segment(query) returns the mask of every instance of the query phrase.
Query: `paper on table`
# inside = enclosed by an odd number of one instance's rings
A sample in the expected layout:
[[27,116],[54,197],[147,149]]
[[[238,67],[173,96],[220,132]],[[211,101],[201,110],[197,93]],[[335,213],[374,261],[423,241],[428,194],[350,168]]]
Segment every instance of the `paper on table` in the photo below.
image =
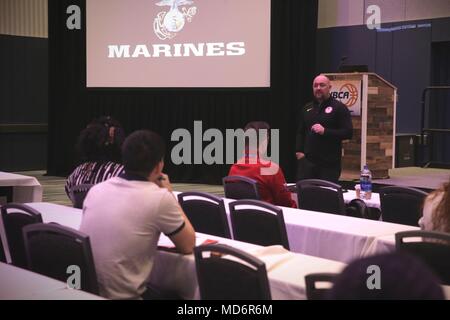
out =
[[[246,250],[247,253],[259,259],[265,263],[267,272],[269,272],[289,261],[291,259],[295,257],[295,254],[287,250],[280,245],[275,245],[273,246],[263,247],[256,249],[250,250]],[[240,259],[232,256],[227,255],[222,257],[234,261],[240,261],[240,263],[247,264]]]
[[[163,249],[168,249],[171,251],[175,249],[175,245],[173,243],[168,237],[163,234],[162,233],[158,242],[158,248]],[[196,235],[196,246],[210,244],[214,244],[219,242],[216,240],[210,239],[204,236],[202,236]]]
[[268,272],[278,267],[287,262],[291,259],[295,257],[295,254],[287,250],[280,245],[276,245],[272,246],[264,247],[249,251],[249,253],[253,255],[263,261],[266,265],[266,269]]

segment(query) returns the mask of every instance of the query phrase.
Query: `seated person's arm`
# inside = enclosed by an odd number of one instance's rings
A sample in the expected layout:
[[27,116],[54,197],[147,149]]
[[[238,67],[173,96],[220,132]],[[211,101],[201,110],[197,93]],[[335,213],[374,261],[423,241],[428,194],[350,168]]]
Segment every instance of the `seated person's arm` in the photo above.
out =
[[195,232],[191,224],[180,207],[181,212],[185,221],[185,222],[181,229],[174,234],[170,235],[169,237],[176,247],[177,251],[183,254],[188,254],[192,253],[195,246]]
[[286,185],[286,181],[283,173],[280,167],[277,174],[273,176],[272,187],[272,191],[274,200],[276,205],[281,206],[297,208],[296,202],[292,198],[291,192],[287,189]]
[[[174,219],[179,221],[181,217],[183,221],[178,229],[169,234],[165,233],[175,245],[177,251],[184,254],[188,254],[192,253],[195,246],[195,232],[189,220],[173,194],[173,190],[169,178],[166,174],[162,174],[160,179],[156,182],[159,187],[167,189],[169,192],[163,202],[162,212],[165,212],[166,222],[162,225],[166,225],[167,221]],[[173,220],[170,224],[172,225]]]

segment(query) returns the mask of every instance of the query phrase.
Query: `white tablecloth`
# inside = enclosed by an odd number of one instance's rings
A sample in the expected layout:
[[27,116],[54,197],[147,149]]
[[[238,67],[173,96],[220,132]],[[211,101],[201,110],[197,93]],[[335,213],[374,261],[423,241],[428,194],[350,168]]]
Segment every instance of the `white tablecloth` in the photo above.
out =
[[[391,251],[395,250],[394,235],[397,231],[412,230],[417,230],[418,228],[381,222],[287,208],[283,208],[288,230],[288,234],[292,250],[292,243],[297,244],[296,249],[301,250],[310,255],[335,257],[340,261],[351,260],[358,257]],[[344,263],[307,255],[290,253],[285,251],[280,247],[263,247],[228,239],[197,233],[200,242],[205,239],[215,239],[222,243],[230,245],[256,255],[268,264],[268,274],[273,299],[305,299],[305,294],[304,276],[309,273],[324,272],[338,273],[345,267]],[[190,299],[197,299],[199,295],[195,269],[195,263],[193,255],[181,255],[164,251],[158,251],[152,273],[150,278],[153,283],[163,288],[176,291],[180,296]],[[41,212],[44,222],[56,222],[76,229],[80,226],[82,215],[81,210],[65,206],[47,203],[29,203],[29,205]],[[271,268],[276,260],[277,255],[284,258],[283,263]],[[169,241],[163,236],[160,240],[160,245],[166,245]],[[443,289],[450,300],[450,287],[448,286]],[[225,199],[226,203],[232,200]],[[276,254],[267,254],[272,252]]]
[[[44,223],[55,222],[72,228],[78,230],[81,224],[82,214],[82,210],[66,206],[56,204],[40,202],[31,202],[25,204],[40,212]],[[7,262],[11,264],[11,259],[5,233],[2,219],[0,219],[0,236],[5,252]]]
[[[377,193],[372,193],[371,198],[372,199],[363,199],[363,200],[366,204],[368,207],[375,208],[381,210],[380,197],[381,196]],[[344,202],[347,204],[352,200],[357,198],[356,193],[357,192],[353,190],[349,190],[343,193]],[[298,206],[298,202],[297,193],[293,192],[292,191],[291,196],[292,198]],[[295,186],[295,184],[289,183],[288,186]]]
[[[380,209],[381,210],[380,200],[380,196],[379,193],[372,193],[371,197],[372,198],[368,200],[364,199],[364,201],[368,207]],[[357,198],[356,196],[356,192],[353,190],[347,190],[349,191],[343,193],[344,201],[345,203],[349,203],[352,200]]]
[[379,237],[375,239],[366,253],[367,255],[385,253],[391,252],[395,251],[395,235],[389,235],[387,236]]
[[[394,234],[401,231],[416,230],[420,228],[410,226],[350,217],[283,207],[282,206],[290,248],[294,252],[348,263],[352,260],[373,253],[372,243],[376,238]],[[230,227],[231,229],[231,222],[229,210],[229,203],[235,200],[224,198],[225,206]],[[177,195],[181,192],[173,192]]]
[[13,197],[12,201],[20,203],[31,202],[38,202],[42,201],[43,191],[42,187],[36,178],[22,175],[4,172],[0,172],[0,187],[13,187]]
[[[304,276],[309,273],[322,272],[340,272],[346,265],[339,262],[298,254],[287,251],[280,246],[270,247],[263,247],[237,241],[198,233],[197,238],[202,239],[215,239],[222,243],[238,248],[255,255],[265,261],[267,265],[272,295],[274,299],[306,299],[305,291]],[[162,288],[175,291],[181,296],[187,299],[199,299],[197,280],[195,270],[195,261],[193,255],[181,255],[160,250],[156,256],[150,281]],[[44,222],[56,222],[75,229],[79,228],[82,216],[82,210],[70,207],[47,203],[27,203],[32,207],[41,212]],[[158,244],[163,245],[171,244],[166,237],[162,236]],[[280,257],[284,261],[275,266],[275,262],[279,262]]]
[[42,202],[35,202],[31,203],[25,204],[35,209],[41,213],[42,217],[44,223],[55,222],[72,228],[78,230],[81,224],[82,216],[82,210],[67,206],[57,204]]
[[[19,203],[33,202],[37,202],[42,201],[43,191],[42,187],[36,178],[12,173],[4,172],[0,172],[0,187],[12,187],[12,202]],[[6,237],[5,233],[2,219],[0,219],[0,239],[6,252],[6,258],[9,263],[11,261],[7,247]]]
[[367,255],[373,241],[378,237],[393,235],[397,232],[411,230],[418,230],[419,228],[409,226],[349,217],[289,208],[283,208],[284,217],[290,246],[292,251],[348,263],[354,259]]
[[[318,257],[347,263],[356,258],[376,253],[373,242],[379,237],[392,236],[399,231],[420,230],[416,227],[382,222],[335,215],[283,207],[283,212],[291,251],[294,252]],[[56,222],[73,228],[78,229],[81,223],[82,211],[74,208],[48,203],[29,203],[27,204],[41,212],[44,222]],[[228,203],[234,200],[224,199],[228,217],[231,226]]]
[[102,299],[101,297],[85,292],[78,290],[68,289],[66,283],[32,272],[11,265],[0,263],[0,300],[15,300],[42,299],[46,300],[71,299],[83,300]]
[[[290,252],[279,246],[263,247],[228,239],[197,233],[197,237],[204,239],[216,239],[219,243],[229,245],[247,252],[257,257],[266,263],[272,298],[276,300],[297,300],[306,299],[306,292],[304,279],[305,275],[318,272],[339,273],[345,268],[345,264],[338,262],[329,260]],[[174,253],[159,250],[155,261],[150,279],[151,283],[156,285],[160,288],[173,291],[185,299],[200,299],[196,274],[194,254],[188,255],[181,255]],[[161,238],[160,244],[168,241]]]

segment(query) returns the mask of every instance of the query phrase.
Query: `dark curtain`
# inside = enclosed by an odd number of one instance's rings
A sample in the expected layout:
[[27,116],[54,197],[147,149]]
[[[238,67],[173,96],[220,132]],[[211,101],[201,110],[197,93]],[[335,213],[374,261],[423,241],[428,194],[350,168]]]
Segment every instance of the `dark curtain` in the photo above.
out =
[[46,127],[41,124],[47,123],[48,103],[48,67],[47,63],[48,49],[48,39],[32,37],[5,35],[0,35],[0,167],[2,171],[13,171],[40,170],[46,166],[47,138]]
[[[429,108],[429,121],[428,126],[429,128],[450,129],[450,90],[446,90],[432,91],[429,93],[430,103],[427,107]],[[439,42],[432,45],[432,86],[450,86],[450,42]],[[435,133],[432,140],[433,146],[433,151],[432,160],[439,163],[444,163],[450,166],[450,132],[444,133]]]
[[66,8],[73,4],[79,5],[85,15],[85,0],[49,0],[49,136],[48,173],[54,175],[65,175],[71,171],[77,162],[74,146],[78,133],[92,118],[102,115],[110,115],[118,119],[129,133],[137,129],[147,128],[159,133],[165,139],[167,146],[165,171],[170,175],[172,181],[182,182],[221,183],[221,178],[227,175],[230,165],[183,165],[175,166],[170,159],[170,151],[176,143],[170,141],[171,133],[178,128],[187,128],[192,134],[194,121],[200,119],[203,123],[203,132],[210,128],[218,128],[224,133],[226,128],[232,129],[241,128],[248,122],[254,120],[266,121],[274,128],[280,129],[280,164],[288,180],[292,181],[295,175],[295,134],[298,111],[301,105],[311,98],[311,85],[314,75],[318,0],[299,1],[295,0],[272,1],[271,36],[271,89],[167,89],[163,90],[151,89],[86,89],[86,51],[84,18],[82,24],[82,30],[71,31],[66,28]]

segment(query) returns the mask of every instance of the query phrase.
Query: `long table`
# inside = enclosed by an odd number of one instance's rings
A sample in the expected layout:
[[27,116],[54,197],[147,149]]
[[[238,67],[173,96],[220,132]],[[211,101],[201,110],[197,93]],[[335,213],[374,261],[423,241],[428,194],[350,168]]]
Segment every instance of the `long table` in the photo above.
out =
[[[280,246],[263,247],[228,239],[197,233],[197,244],[201,243],[206,239],[216,240],[220,243],[232,246],[253,254],[265,262],[267,267],[271,291],[273,299],[305,299],[305,289],[304,276],[310,273],[323,272],[338,273],[345,267],[345,263],[307,255],[288,252]],[[321,236],[325,239],[317,239],[316,245],[328,244],[333,245],[332,239],[336,239],[341,236],[345,243],[353,243],[353,246],[343,246],[335,243],[335,252],[340,249],[353,251],[346,256],[359,256],[370,255],[394,250],[395,247],[393,243],[394,233],[398,231],[398,225],[388,224],[381,222],[325,214],[314,212],[301,212],[300,216],[305,216],[310,223],[304,223],[302,228],[306,231],[305,241],[310,241],[316,237]],[[161,288],[174,291],[180,296],[186,299],[199,299],[199,294],[195,268],[195,261],[193,255],[182,255],[164,250],[158,250],[151,275],[149,281]],[[70,207],[48,203],[29,203],[29,205],[41,212],[44,222],[56,222],[75,229],[79,229],[82,217],[82,210]],[[312,251],[331,256],[333,248],[317,250],[313,250],[314,244],[304,246],[306,251]],[[289,221],[291,214],[299,215],[296,209],[283,208],[285,217]],[[350,227],[372,227],[378,230],[354,231],[350,233]],[[173,244],[162,235],[158,245],[167,247]],[[447,299],[450,299],[450,286],[442,286]],[[371,234],[370,238],[374,240],[369,242],[367,236],[362,236],[368,232]],[[374,234],[383,234],[387,232],[391,234],[386,235],[374,236]],[[288,228],[289,233],[296,228]],[[339,222],[337,229],[334,222]],[[366,250],[360,250],[361,245]],[[376,223],[381,225],[378,229]],[[321,232],[319,226],[324,228]],[[352,221],[348,224],[342,223]]]
[[[229,245],[252,254],[266,262],[271,291],[273,299],[306,299],[304,276],[310,273],[321,272],[339,273],[345,267],[344,263],[316,257],[290,252],[279,246],[264,247],[223,238],[197,233],[197,243],[201,243],[207,239],[215,240],[221,243]],[[180,296],[186,299],[199,299],[199,294],[195,268],[194,255],[183,255],[162,250],[158,250],[150,278],[150,282],[163,289],[174,291]],[[79,229],[82,217],[82,210],[60,205],[48,203],[29,203],[30,206],[41,212],[44,223],[55,222],[75,229]],[[172,245],[169,239],[162,235],[158,245],[166,247]]]
[[32,300],[36,299],[43,300],[103,300],[103,298],[80,290],[70,289],[68,288],[66,283],[20,268],[10,265],[4,263],[0,263],[0,300]]
[[[296,254],[288,251],[281,246],[275,246],[263,247],[238,241],[197,233],[197,243],[199,244],[206,240],[217,240],[218,243],[225,244],[244,251],[253,255],[265,262],[268,276],[272,299],[277,300],[302,300],[306,299],[306,287],[304,278],[307,274],[320,272],[329,273],[340,273],[346,265],[343,263],[301,254]],[[193,255],[182,255],[162,250],[160,250],[155,260],[149,282],[156,285],[160,288],[173,291],[185,299],[200,299],[199,291],[196,273],[195,260]],[[163,235],[160,240],[159,244],[167,244],[167,239]]]
[[[7,190],[6,195],[0,195],[0,205],[9,202],[21,203],[42,201],[43,192],[43,188],[36,178],[17,174],[0,171],[0,190]],[[3,223],[2,219],[0,219],[0,240],[5,248],[7,246]],[[6,257],[7,261],[10,261],[9,252],[6,252]]]
[[12,197],[11,202],[19,203],[32,202],[37,202],[42,201],[43,189],[41,185],[36,178],[28,176],[0,171],[0,187],[12,187]]
[[[371,199],[363,199],[363,200],[366,204],[368,207],[376,209],[381,210],[381,204],[380,197],[379,193],[376,193],[372,192]],[[343,192],[343,194],[344,202],[347,204],[353,200],[358,198],[355,190],[347,190]],[[290,183],[286,185],[291,191],[291,196],[292,198],[298,206],[298,200],[296,190],[296,186],[294,183]]]
[[[373,254],[373,243],[377,238],[395,234],[402,231],[419,230],[418,227],[403,225],[357,218],[311,211],[284,207],[282,207],[290,247],[291,251],[295,252],[348,263],[354,259],[364,256]],[[231,228],[231,221],[229,209],[229,203],[235,200],[224,198],[225,206],[229,224]],[[175,196],[180,192],[174,192]]]
[[420,229],[415,227],[378,221],[342,216],[318,212],[314,212],[289,208],[283,208],[284,217],[289,241],[292,251],[344,262],[348,263],[352,260],[372,253],[369,249],[374,241],[379,237],[393,235],[397,232]]
[[[380,237],[392,236],[397,232],[420,229],[415,227],[378,221],[342,216],[318,212],[282,207],[290,248],[292,252],[304,254],[347,263],[357,258],[377,253],[373,246],[376,239]],[[78,229],[81,222],[81,210],[76,211],[69,207],[48,203],[28,203],[34,208],[43,213],[43,222],[55,222]],[[231,222],[228,204],[234,200],[224,199],[228,218],[231,227]]]

